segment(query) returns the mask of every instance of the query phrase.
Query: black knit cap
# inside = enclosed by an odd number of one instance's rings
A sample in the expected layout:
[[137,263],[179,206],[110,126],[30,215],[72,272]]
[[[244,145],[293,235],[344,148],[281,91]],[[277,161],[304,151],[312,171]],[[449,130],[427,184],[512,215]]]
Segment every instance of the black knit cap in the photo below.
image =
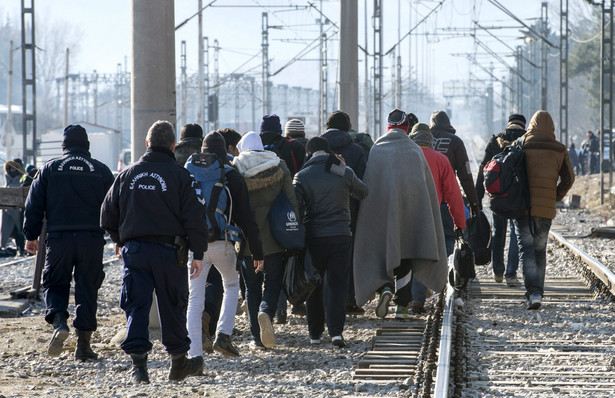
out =
[[201,150],[202,152],[211,153],[216,155],[223,161],[227,159],[226,145],[224,139],[222,135],[216,131],[212,131],[204,137],[202,146]]
[[350,131],[350,119],[347,113],[343,112],[344,111],[337,110],[328,115],[326,122],[326,129],[338,129],[342,131]]
[[409,124],[409,128],[411,128],[419,122],[417,116],[412,113],[407,113],[406,116],[407,116],[407,120]]
[[282,133],[282,129],[279,116],[275,114],[269,115],[264,115],[261,122],[260,127],[260,133],[267,132],[273,132]]
[[64,130],[63,134],[63,138],[62,147],[65,148],[76,146],[82,147],[89,150],[90,145],[86,131],[81,125],[68,125]]
[[307,143],[306,148],[307,152],[312,154],[318,151],[322,151],[331,152],[328,140],[324,138],[320,137],[317,136],[310,139]]
[[387,124],[391,126],[406,126],[408,125],[408,121],[407,116],[405,112],[401,110],[396,108],[389,113],[387,119]]
[[203,131],[201,126],[195,123],[191,123],[183,126],[181,130],[180,136],[180,140],[184,140],[186,138],[202,138],[203,136]]
[[526,119],[522,114],[518,114],[514,113],[516,114],[511,114],[508,119],[508,123],[511,124],[517,124],[522,126],[523,127],[527,126],[526,125]]

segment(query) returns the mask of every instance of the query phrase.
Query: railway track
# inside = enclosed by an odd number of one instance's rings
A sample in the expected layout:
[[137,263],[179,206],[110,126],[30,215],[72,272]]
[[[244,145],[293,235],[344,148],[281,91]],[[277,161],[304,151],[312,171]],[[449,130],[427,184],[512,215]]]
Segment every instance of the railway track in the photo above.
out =
[[[563,238],[567,233],[554,226],[548,248],[545,296],[542,307],[537,311],[526,310],[524,287],[513,288],[494,282],[490,266],[477,268],[478,276],[461,295],[464,305],[456,308],[452,292],[442,294],[436,310],[424,324],[422,345],[413,347],[413,357],[408,351],[404,353],[408,368],[415,371],[409,393],[414,397],[485,397],[492,396],[523,397],[552,397],[571,396],[615,397],[615,328],[612,323],[614,305],[615,275],[600,263]],[[391,371],[402,363],[394,360],[395,355],[403,355],[392,348],[392,352],[379,354],[377,366],[367,380],[390,380],[407,376]],[[399,326],[395,330],[382,329],[379,333],[385,334],[389,340],[402,339],[403,333],[409,333]],[[361,359],[354,378],[365,380],[366,371]],[[374,356],[369,352],[364,357],[366,363]],[[430,323],[439,325],[437,329],[429,328]],[[431,351],[435,352],[433,356],[426,355]],[[437,338],[437,348],[432,342]]]

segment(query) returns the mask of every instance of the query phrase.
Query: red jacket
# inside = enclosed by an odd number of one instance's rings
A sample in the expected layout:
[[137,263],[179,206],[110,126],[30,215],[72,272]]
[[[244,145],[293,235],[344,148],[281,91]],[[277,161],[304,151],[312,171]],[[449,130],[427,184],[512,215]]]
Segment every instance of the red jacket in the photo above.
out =
[[438,151],[428,147],[421,146],[434,180],[438,196],[439,204],[444,200],[447,204],[455,225],[462,229],[466,228],[464,205],[460,189],[452,167],[447,157]]

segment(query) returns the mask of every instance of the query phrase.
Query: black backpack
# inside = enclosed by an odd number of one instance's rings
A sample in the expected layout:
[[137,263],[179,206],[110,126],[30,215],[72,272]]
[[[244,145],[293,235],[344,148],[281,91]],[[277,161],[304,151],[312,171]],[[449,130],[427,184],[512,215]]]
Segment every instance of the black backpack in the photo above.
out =
[[461,290],[476,276],[475,269],[475,262],[473,253],[468,243],[464,240],[463,235],[459,234],[456,240],[453,260],[454,266],[449,272],[449,284],[456,290]]
[[516,145],[512,145],[505,147],[501,153],[495,155],[486,165],[483,170],[484,182],[484,187],[487,192],[491,209],[495,214],[508,219],[516,219],[522,217],[530,208],[529,184],[528,180],[526,162],[526,157],[523,147],[525,138],[523,137],[518,140]]
[[477,215],[471,217],[467,220],[466,235],[467,241],[474,255],[474,261],[476,265],[486,265],[490,263],[492,250],[491,249],[492,240],[491,227],[487,218],[483,211],[479,211]]
[[264,146],[264,149],[271,151],[277,154],[278,156],[285,161],[291,173],[291,176],[293,176],[300,170],[303,165],[303,160],[296,154],[292,147],[291,143],[295,142],[295,140],[290,138],[285,137],[281,137],[281,139],[275,143]]

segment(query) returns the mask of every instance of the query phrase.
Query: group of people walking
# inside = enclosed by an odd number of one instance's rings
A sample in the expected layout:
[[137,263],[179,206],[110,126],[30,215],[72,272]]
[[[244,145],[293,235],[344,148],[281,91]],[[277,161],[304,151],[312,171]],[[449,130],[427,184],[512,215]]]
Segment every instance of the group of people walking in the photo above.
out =
[[[448,275],[447,257],[452,253],[456,237],[466,226],[463,190],[472,216],[481,211],[482,190],[474,185],[466,149],[445,112],[434,112],[428,124],[420,123],[414,114],[395,109],[388,114],[387,131],[371,147],[358,143],[347,113],[338,110],[328,116],[324,134],[306,140],[303,122],[297,119],[286,122],[284,135],[277,115],[264,115],[259,131],[242,134],[227,128],[205,134],[197,123],[182,126],[179,143],[172,123],[157,120],[146,134],[146,153],[114,179],[107,167],[89,156],[87,133],[79,124],[65,127],[62,157],[48,161],[35,178],[26,203],[24,230],[28,252],[37,252],[44,217],[47,223],[47,258],[43,275],[47,321],[55,328],[47,352],[58,357],[69,334],[67,310],[71,277],[74,272],[76,311],[73,324],[78,336],[75,359],[97,359],[89,344],[96,327],[96,300],[104,275],[102,268],[103,232],[108,232],[123,260],[124,272],[120,303],[127,317],[127,335],[120,347],[132,358],[134,383],[149,383],[147,356],[153,347],[148,335],[149,312],[155,298],[160,318],[163,344],[171,357],[169,380],[179,381],[203,371],[203,353],[216,351],[228,356],[241,355],[231,339],[240,294],[245,297],[253,349],[272,349],[276,344],[274,321],[286,312],[282,281],[288,250],[272,232],[271,213],[283,195],[290,202],[289,221],[297,216],[305,231],[305,254],[323,281],[306,301],[307,334],[310,344],[322,344],[326,330],[334,347],[346,347],[343,332],[347,312],[362,313],[362,306],[377,292],[376,316],[387,317],[391,299],[397,304],[394,317],[404,319],[425,311],[426,290],[442,291]],[[543,294],[546,236],[555,211],[555,202],[564,196],[575,178],[564,146],[555,141],[553,124],[547,112],[539,111],[532,119],[525,144],[532,195],[532,215],[514,221],[528,298]],[[484,160],[524,130],[525,118],[514,114],[504,135],[493,139]],[[499,246],[494,245],[494,270],[496,281],[503,281],[503,241],[508,221],[494,219]],[[507,282],[517,277],[512,268],[506,271]]]

